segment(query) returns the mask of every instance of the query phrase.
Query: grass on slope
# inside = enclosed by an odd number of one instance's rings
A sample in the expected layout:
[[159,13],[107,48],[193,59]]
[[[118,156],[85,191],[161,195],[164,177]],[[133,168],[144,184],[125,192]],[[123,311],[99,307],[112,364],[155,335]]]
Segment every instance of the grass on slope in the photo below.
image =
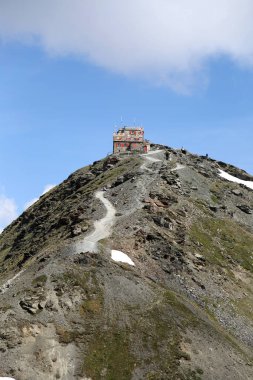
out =
[[199,250],[206,258],[210,263],[224,267],[228,267],[231,259],[236,263],[246,269],[253,273],[253,235],[245,230],[236,223],[228,219],[217,219],[206,217],[208,218],[203,217],[193,224],[189,232],[190,240],[195,243],[199,242]]
[[189,326],[197,326],[197,319],[193,314],[177,297],[174,293],[166,290],[159,297],[149,308],[129,308],[129,306],[123,304],[119,306],[124,310],[125,315],[129,315],[130,320],[126,325],[117,318],[117,312],[115,309],[115,321],[107,321],[102,314],[100,324],[96,323],[97,328],[90,343],[84,360],[83,373],[87,376],[95,380],[103,379],[106,380],[131,380],[135,372],[135,376],[142,373],[142,378],[149,380],[176,379],[180,380],[201,379],[200,372],[198,368],[199,373],[194,369],[183,373],[180,368],[180,359],[190,360],[190,357],[184,352],[180,348],[182,330]]

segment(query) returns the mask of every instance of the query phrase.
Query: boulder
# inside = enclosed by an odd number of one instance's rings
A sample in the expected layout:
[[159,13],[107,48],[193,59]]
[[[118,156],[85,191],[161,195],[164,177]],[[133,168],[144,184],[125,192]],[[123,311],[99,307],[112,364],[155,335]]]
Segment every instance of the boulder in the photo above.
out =
[[43,307],[40,306],[39,308],[39,301],[32,298],[30,299],[28,299],[20,301],[20,305],[22,309],[34,315],[35,314]]
[[217,212],[219,208],[217,206],[213,205],[209,205],[210,210],[214,212]]
[[204,256],[197,253],[194,254],[196,255],[194,255],[197,260],[200,261],[205,262],[206,260]]
[[74,227],[71,231],[71,235],[72,237],[79,236],[81,233],[82,235],[82,228],[80,227]]
[[242,196],[242,192],[238,189],[234,189],[233,191],[232,189],[232,194],[236,195],[237,196]]

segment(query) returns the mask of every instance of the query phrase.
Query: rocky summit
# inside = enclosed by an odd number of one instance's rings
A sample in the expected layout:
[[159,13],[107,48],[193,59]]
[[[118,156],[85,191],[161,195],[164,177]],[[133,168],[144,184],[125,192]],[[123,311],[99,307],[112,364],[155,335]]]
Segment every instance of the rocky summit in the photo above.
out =
[[0,234],[0,377],[10,377],[16,380],[140,380],[212,380],[253,380],[253,177],[238,168],[212,159],[206,156],[197,156],[186,151],[153,144],[149,154],[136,156],[109,156],[77,171],[62,183],[47,193]]

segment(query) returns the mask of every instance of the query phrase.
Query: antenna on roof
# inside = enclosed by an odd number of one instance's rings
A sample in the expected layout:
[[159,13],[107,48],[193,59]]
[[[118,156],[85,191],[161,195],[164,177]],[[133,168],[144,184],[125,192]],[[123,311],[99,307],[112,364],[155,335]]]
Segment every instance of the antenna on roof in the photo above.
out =
[[123,117],[121,115],[121,123],[123,126]]

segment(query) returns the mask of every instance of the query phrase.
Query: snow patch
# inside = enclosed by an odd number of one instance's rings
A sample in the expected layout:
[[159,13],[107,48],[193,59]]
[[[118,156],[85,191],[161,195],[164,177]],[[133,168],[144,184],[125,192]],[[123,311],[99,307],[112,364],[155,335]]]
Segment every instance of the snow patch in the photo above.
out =
[[124,253],[120,251],[114,250],[111,251],[111,256],[112,260],[113,260],[117,262],[121,262],[126,263],[132,266],[135,266],[134,262],[131,260],[129,256]]
[[16,380],[14,378],[6,377],[0,377],[0,380]]
[[250,181],[242,180],[229,174],[224,171],[220,169],[219,170],[219,176],[231,182],[238,183],[238,184],[242,184],[253,190],[253,181]]

